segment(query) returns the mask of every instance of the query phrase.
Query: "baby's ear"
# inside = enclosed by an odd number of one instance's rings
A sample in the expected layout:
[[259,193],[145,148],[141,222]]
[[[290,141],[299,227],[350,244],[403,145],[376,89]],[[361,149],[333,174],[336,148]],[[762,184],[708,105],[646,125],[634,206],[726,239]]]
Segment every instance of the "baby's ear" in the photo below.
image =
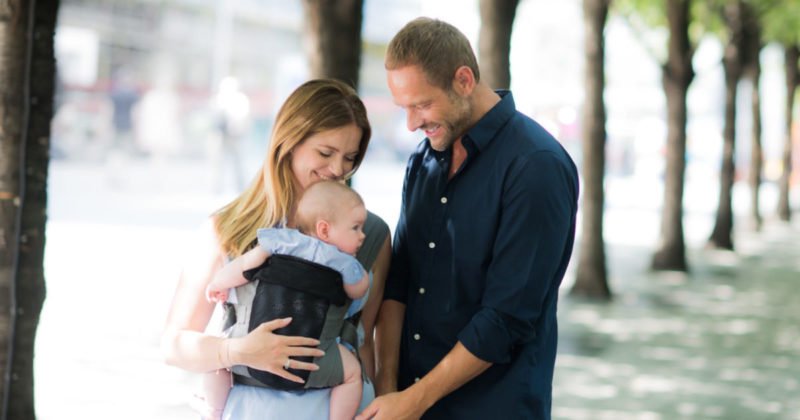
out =
[[330,231],[330,223],[325,220],[318,220],[315,226],[316,232],[316,236],[321,240],[326,241],[329,239]]

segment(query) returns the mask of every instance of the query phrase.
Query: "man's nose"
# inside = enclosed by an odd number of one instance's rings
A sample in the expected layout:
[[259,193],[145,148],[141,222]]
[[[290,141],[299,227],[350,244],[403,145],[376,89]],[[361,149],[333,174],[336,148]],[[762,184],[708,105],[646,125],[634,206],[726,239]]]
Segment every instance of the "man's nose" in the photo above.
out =
[[412,132],[417,130],[422,125],[419,117],[417,111],[413,110],[407,110],[407,126],[408,130]]

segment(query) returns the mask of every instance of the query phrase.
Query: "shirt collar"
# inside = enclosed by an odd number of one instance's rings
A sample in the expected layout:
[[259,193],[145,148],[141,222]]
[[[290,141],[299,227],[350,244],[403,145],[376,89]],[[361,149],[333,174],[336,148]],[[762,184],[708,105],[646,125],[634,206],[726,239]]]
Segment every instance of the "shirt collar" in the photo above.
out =
[[468,130],[465,136],[469,138],[479,151],[485,149],[496,136],[497,133],[516,112],[515,104],[512,93],[507,90],[497,90],[496,92],[502,99],[490,109],[472,128]]

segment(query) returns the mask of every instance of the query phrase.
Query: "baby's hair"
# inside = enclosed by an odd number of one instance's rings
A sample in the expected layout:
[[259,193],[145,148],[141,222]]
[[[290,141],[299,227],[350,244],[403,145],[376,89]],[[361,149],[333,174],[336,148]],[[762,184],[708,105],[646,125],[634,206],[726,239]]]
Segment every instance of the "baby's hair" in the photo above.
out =
[[353,189],[342,183],[334,181],[320,181],[307,188],[298,202],[295,217],[296,226],[299,231],[305,234],[314,236],[316,223],[320,220],[326,220],[333,223],[341,212],[356,206],[363,206],[364,202],[359,194]]

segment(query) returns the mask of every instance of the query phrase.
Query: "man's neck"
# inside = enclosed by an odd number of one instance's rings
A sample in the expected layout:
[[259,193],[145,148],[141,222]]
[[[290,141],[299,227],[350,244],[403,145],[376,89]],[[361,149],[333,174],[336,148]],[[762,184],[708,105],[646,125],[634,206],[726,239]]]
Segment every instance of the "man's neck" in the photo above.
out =
[[[497,93],[482,82],[476,86],[473,95],[473,106],[472,125],[474,125],[496,105],[502,99]],[[448,179],[452,179],[467,157],[467,152],[462,143],[462,138],[460,137],[453,142],[452,148],[452,154],[451,162],[448,174]]]
[[473,108],[472,125],[476,124],[479,120],[491,110],[497,103],[501,101],[501,97],[487,85],[482,82],[480,82],[475,88],[473,95]]
[[448,173],[448,180],[453,178],[453,177],[465,160],[467,156],[467,152],[462,143],[462,139],[459,138],[454,141],[451,148],[452,152],[451,161]]

